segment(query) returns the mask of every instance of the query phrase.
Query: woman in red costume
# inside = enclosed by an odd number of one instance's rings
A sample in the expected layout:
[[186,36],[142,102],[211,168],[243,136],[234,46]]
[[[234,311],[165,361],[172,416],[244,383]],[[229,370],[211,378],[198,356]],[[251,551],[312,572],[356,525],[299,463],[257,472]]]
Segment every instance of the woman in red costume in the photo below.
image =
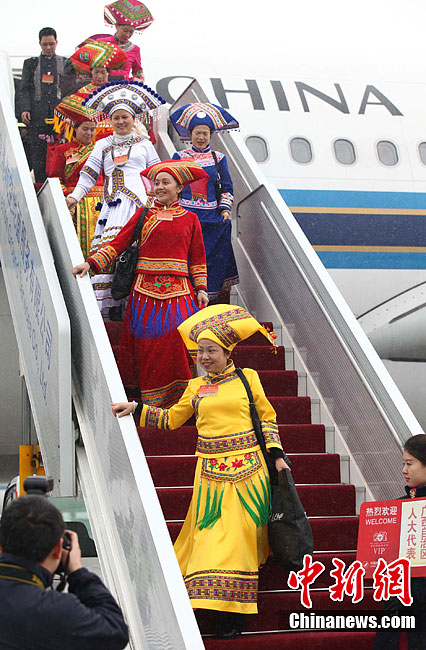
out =
[[[68,196],[75,188],[78,182],[81,171],[94,147],[97,124],[94,120],[94,113],[82,106],[82,98],[77,95],[70,95],[62,100],[55,110],[55,119],[57,123],[57,128],[68,141],[48,148],[46,171],[48,177],[56,177],[60,179],[64,195]],[[81,248],[85,257],[89,254],[91,243],[99,216],[99,212],[96,208],[103,195],[103,177],[101,173],[94,186],[76,207],[73,212],[73,218]]]
[[[183,187],[195,181],[203,182],[205,191],[209,176],[195,163],[179,161],[166,161],[149,166],[141,174],[154,183],[155,201],[146,215],[142,231],[136,274],[124,319],[118,365],[125,386],[139,385],[143,402],[158,407],[167,407],[178,401],[192,376],[185,347],[176,327],[200,308],[208,305],[207,288],[207,275],[204,246],[199,221],[195,214],[182,208],[179,203],[179,194]],[[73,268],[73,275],[84,275],[91,269],[97,274],[107,267],[129,246],[143,208],[140,208],[110,244],[89,257],[86,262]]]

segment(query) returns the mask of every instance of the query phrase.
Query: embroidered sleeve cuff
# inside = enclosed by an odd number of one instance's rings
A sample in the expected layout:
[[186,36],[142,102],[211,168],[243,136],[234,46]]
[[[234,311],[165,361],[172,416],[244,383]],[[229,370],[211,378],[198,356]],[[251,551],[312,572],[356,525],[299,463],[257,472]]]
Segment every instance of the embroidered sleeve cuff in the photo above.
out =
[[231,210],[233,202],[233,198],[234,198],[232,194],[227,192],[228,193],[223,193],[221,196],[221,200],[219,205],[219,209],[222,210]]
[[265,420],[261,422],[263,434],[265,439],[265,443],[267,448],[272,447],[277,447],[282,449],[282,447],[278,429],[276,422],[272,421]]
[[140,426],[143,427],[165,429],[169,429],[169,413],[168,409],[163,409],[147,405],[143,405],[140,420]]
[[194,265],[189,268],[194,285],[196,291],[201,290],[207,291],[207,269],[206,265]]
[[111,246],[106,246],[105,248],[101,249],[91,256],[86,260],[90,265],[93,270],[98,271],[105,271],[109,268],[112,263],[116,258],[118,254],[116,250]]

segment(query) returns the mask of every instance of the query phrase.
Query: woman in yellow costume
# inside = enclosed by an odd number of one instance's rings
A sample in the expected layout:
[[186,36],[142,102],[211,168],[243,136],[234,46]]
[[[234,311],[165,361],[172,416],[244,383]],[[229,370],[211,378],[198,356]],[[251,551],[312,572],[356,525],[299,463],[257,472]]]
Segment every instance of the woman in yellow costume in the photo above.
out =
[[[96,128],[95,113],[82,105],[83,98],[75,93],[63,99],[55,109],[55,129],[62,134],[66,142],[48,146],[46,172],[48,177],[59,177],[65,198],[73,192],[79,180],[80,173],[87,161],[94,148]],[[82,251],[86,258],[89,253],[97,222],[99,218],[98,204],[102,201],[104,180],[101,173],[95,184],[73,211],[73,219]]]
[[[135,412],[140,414],[140,426],[173,429],[180,427],[195,413],[198,434],[196,454],[198,458],[195,475],[193,496],[184,524],[175,544],[175,550],[193,608],[218,610],[218,622],[223,637],[232,638],[239,634],[244,624],[244,614],[257,614],[258,569],[267,560],[269,549],[267,532],[270,504],[270,489],[268,471],[253,428],[247,393],[230,357],[232,350],[237,343],[260,331],[272,342],[270,335],[245,309],[236,306],[214,305],[197,312],[181,324],[178,329],[192,357],[207,371],[206,375],[191,380],[178,403],[168,409],[127,402],[112,404],[112,412],[120,417]],[[287,467],[279,436],[275,412],[265,395],[257,371],[246,368],[244,373],[252,391],[268,451],[274,460],[278,472]]]

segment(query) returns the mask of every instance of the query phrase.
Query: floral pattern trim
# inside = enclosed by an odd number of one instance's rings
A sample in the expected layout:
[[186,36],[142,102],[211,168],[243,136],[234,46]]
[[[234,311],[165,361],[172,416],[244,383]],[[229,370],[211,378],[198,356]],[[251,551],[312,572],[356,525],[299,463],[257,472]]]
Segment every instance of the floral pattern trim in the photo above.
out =
[[137,274],[134,290],[147,296],[158,299],[167,299],[191,294],[190,293],[188,279],[184,276],[153,275]]
[[197,439],[197,443],[196,452],[204,456],[206,455],[217,456],[242,451],[246,449],[252,449],[258,446],[258,444],[254,429],[250,429],[250,430],[243,432],[231,434],[229,436],[207,437],[199,435]]
[[252,572],[212,569],[189,574],[184,578],[189,598],[193,600],[204,600],[223,601],[247,603],[257,603],[258,581],[258,572]]
[[234,483],[248,478],[263,468],[260,460],[259,455],[256,451],[252,451],[236,456],[217,458],[205,458],[202,460],[201,477],[213,480],[219,482],[230,482]]

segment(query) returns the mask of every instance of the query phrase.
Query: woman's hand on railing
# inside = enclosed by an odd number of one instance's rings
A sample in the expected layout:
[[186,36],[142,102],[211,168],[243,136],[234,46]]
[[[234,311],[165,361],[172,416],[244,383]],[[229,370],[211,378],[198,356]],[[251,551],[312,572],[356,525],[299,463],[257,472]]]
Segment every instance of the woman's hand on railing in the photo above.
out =
[[75,278],[79,273],[82,278],[83,278],[90,269],[90,265],[88,262],[84,262],[74,267],[73,266],[72,273]]
[[121,402],[117,403],[111,403],[112,411],[113,415],[120,418],[133,413],[134,411],[134,402]]

